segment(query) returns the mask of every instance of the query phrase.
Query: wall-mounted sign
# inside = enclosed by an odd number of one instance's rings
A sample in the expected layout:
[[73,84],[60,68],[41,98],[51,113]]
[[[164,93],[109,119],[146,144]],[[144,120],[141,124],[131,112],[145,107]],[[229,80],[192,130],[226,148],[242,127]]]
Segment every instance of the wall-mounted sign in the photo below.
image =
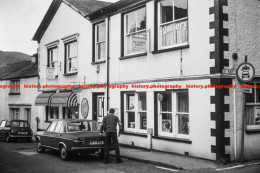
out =
[[82,91],[82,87],[79,87],[79,85],[73,85],[73,89],[72,89],[74,93],[80,93]]
[[172,32],[176,30],[186,30],[187,28],[187,21],[183,21],[183,22],[168,24],[170,25],[166,25],[162,28],[163,34],[164,35],[169,34],[167,33]]
[[86,119],[88,115],[89,109],[89,104],[87,99],[85,98],[83,98],[81,104],[81,113],[83,118]]
[[132,48],[134,52],[145,52],[146,50],[146,38],[142,37],[132,37]]
[[51,67],[47,67],[46,70],[46,78],[49,79],[55,79],[55,68]]
[[243,63],[239,65],[236,71],[236,75],[239,81],[240,80],[242,82],[248,82],[252,80],[253,79],[255,74],[255,70],[253,65],[249,63]]

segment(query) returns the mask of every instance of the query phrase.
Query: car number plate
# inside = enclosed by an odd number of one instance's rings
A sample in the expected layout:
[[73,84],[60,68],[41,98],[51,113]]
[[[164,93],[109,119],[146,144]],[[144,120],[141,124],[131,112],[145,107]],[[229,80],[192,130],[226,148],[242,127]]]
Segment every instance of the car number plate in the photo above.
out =
[[27,132],[18,132],[18,134],[27,134]]
[[90,145],[97,145],[104,144],[104,142],[102,141],[92,141],[91,140]]

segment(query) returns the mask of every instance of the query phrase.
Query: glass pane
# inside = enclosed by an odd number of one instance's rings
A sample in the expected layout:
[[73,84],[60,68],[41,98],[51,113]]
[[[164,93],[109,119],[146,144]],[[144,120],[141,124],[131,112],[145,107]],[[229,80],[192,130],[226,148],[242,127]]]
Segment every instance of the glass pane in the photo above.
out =
[[11,125],[13,127],[19,127],[19,122],[15,121],[13,121]]
[[71,71],[77,71],[77,67],[78,63],[77,61],[77,57],[73,57],[75,58],[71,58]]
[[177,94],[178,99],[177,104],[178,102],[177,108],[177,112],[184,112],[188,113],[189,111],[189,103],[188,96],[188,92],[180,92],[178,93]]
[[137,11],[137,31],[141,30],[146,29],[146,10],[147,9],[143,8]]
[[139,122],[140,120],[140,127],[138,128],[143,129],[147,129],[147,116],[146,112],[142,112],[140,113],[139,114],[139,118],[140,116]]
[[57,121],[56,121],[52,122],[52,123],[49,127],[47,131],[53,132],[57,123]]
[[[252,89],[252,93],[251,94],[247,93],[249,94],[245,94],[247,104],[248,103],[255,103],[255,89]],[[256,92],[257,97],[256,101],[257,100],[258,103],[260,101],[259,98],[260,95],[258,94],[260,94],[257,88],[257,94]]]
[[[256,102],[259,103],[260,103],[260,90],[258,87],[257,89],[252,89],[252,91],[254,91],[256,90]],[[256,86],[259,87],[260,85],[259,83],[256,83]],[[253,93],[255,92],[251,92]],[[246,95],[247,95],[247,94],[246,93]]]
[[260,125],[260,108],[259,104],[258,106],[248,106],[247,104],[246,108],[247,124],[248,125]]
[[135,12],[132,12],[126,15],[126,33],[128,34],[136,31],[136,16]]
[[135,108],[134,103],[135,105],[135,98],[134,94],[128,94],[127,97],[127,110],[134,110]]
[[189,115],[185,114],[177,114],[178,118],[178,133],[181,134],[189,134]]
[[160,101],[161,105],[161,111],[164,112],[171,112],[172,110],[172,98],[171,93],[165,93],[161,94],[166,98],[161,102]]
[[57,132],[59,132],[63,123],[63,121],[59,121],[57,124],[57,125],[54,131]]
[[105,59],[105,49],[106,51],[105,46],[105,42],[100,42],[102,43],[98,43],[97,46],[97,60],[104,59]]
[[163,0],[165,1],[161,2],[161,23],[165,23],[168,22],[173,21],[173,6],[172,2],[174,1],[171,0]]
[[58,53],[57,48],[54,48],[52,51],[52,62],[54,62],[58,61]]
[[172,131],[172,114],[167,113],[163,113],[161,114],[162,118],[162,132],[167,132],[171,133]]
[[133,112],[127,112],[128,120],[128,128],[135,128],[135,113]]
[[70,59],[71,56],[72,57],[76,57],[77,55],[77,42],[73,42],[69,44],[69,55],[68,53]]
[[139,93],[138,96],[138,110],[142,111],[146,111],[146,93]]
[[187,17],[188,13],[187,6],[187,0],[174,0],[174,14],[175,20],[180,19],[186,17]]

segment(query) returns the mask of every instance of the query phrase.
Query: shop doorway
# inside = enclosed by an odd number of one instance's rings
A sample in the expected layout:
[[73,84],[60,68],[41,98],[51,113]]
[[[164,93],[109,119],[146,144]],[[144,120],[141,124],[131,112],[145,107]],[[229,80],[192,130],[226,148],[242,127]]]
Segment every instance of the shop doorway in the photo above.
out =
[[29,108],[25,108],[25,118],[29,123],[31,126],[31,109]]
[[98,122],[99,123],[101,123],[105,114],[104,105],[105,98],[104,93],[93,93],[92,100],[93,100],[92,104],[93,103],[92,119]]

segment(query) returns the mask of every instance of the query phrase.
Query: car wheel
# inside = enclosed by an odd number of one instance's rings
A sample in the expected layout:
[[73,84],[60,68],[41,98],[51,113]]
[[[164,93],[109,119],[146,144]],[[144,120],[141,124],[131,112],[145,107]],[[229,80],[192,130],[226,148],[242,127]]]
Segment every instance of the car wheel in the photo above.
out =
[[7,143],[11,142],[11,138],[8,133],[6,136],[6,141]]
[[40,141],[37,141],[36,146],[37,152],[42,153],[46,150],[45,149],[42,145]]
[[98,157],[101,159],[105,158],[104,157],[104,149],[101,149],[98,154]]
[[61,146],[60,149],[60,155],[62,160],[67,161],[69,158],[69,153],[67,149],[65,148],[67,147]]

